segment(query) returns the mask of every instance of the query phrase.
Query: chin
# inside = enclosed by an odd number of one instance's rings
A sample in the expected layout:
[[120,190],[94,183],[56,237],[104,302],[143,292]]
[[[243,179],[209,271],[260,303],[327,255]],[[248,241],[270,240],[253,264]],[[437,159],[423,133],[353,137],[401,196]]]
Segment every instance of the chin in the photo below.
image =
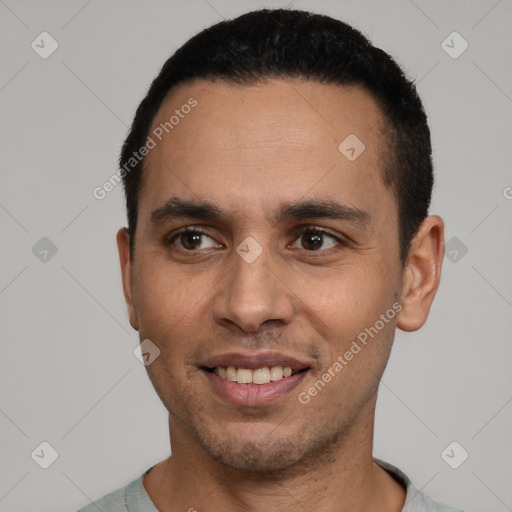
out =
[[297,470],[302,466],[307,466],[307,461],[330,453],[338,437],[330,432],[319,437],[319,432],[302,429],[300,433],[290,433],[280,436],[276,435],[278,428],[274,426],[273,431],[256,433],[254,431],[243,436],[238,437],[224,430],[220,432],[198,432],[198,439],[204,450],[216,461],[231,469],[247,473],[255,473],[262,474]]
[[287,470],[299,464],[303,458],[304,454],[297,453],[297,445],[292,441],[282,441],[278,443],[267,444],[258,443],[251,441],[239,442],[228,441],[217,445],[205,447],[215,460],[232,469],[244,472],[265,473],[272,473]]

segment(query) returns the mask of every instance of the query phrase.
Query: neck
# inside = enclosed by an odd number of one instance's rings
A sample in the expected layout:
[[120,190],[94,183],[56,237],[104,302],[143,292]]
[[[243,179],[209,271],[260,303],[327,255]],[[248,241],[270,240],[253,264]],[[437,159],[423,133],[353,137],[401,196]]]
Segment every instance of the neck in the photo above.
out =
[[296,512],[297,508],[314,512],[357,512],[361,511],[400,512],[405,499],[405,491],[389,474],[375,464],[372,457],[373,425],[375,401],[370,406],[370,414],[363,414],[347,430],[320,453],[287,470],[264,474],[239,471],[221,464],[206,453],[199,443],[184,431],[179,423],[169,419],[173,455],[159,464],[145,477],[144,486],[160,512],[170,512],[174,510],[222,510],[228,512],[243,510],[254,512],[266,512],[270,509]]

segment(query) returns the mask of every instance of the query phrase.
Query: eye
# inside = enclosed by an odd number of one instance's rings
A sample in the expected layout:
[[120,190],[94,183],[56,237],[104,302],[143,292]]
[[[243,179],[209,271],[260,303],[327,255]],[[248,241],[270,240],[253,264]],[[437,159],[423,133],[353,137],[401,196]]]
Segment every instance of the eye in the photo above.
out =
[[173,234],[169,237],[168,242],[171,245],[176,245],[181,249],[188,251],[196,251],[205,250],[210,248],[219,247],[219,245],[201,229],[197,228],[187,227]]
[[297,234],[299,242],[306,251],[317,251],[329,249],[341,245],[346,245],[343,241],[332,234],[320,228],[308,227],[300,229],[302,230]]

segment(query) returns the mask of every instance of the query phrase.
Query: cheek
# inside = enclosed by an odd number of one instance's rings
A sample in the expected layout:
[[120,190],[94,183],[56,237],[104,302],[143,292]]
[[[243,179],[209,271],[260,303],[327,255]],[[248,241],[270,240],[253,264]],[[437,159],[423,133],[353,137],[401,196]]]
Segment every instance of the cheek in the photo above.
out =
[[321,410],[335,411],[332,422],[354,417],[362,406],[367,403],[375,394],[390,355],[395,329],[394,321],[390,318],[388,323],[382,322],[379,317],[380,314],[370,320],[359,316],[351,316],[339,321],[338,330],[339,335],[329,341],[329,359],[301,391],[302,403],[310,397],[313,406]]
[[159,348],[159,355],[146,369],[156,391],[165,404],[174,403],[176,398],[188,393],[184,386],[191,368],[187,363],[191,357],[191,352],[196,342],[202,338],[203,323],[198,321],[198,317],[203,317],[201,308],[204,308],[205,294],[202,285],[193,286],[188,278],[179,273],[159,265],[157,272],[147,261],[140,267],[144,269],[138,276],[137,281],[136,306],[139,323],[140,340],[148,339]]
[[310,322],[316,324],[325,336],[331,339],[332,345],[336,347],[357,336],[362,330],[373,325],[392,305],[396,300],[399,285],[398,278],[392,275],[397,273],[391,268],[386,269],[380,264],[352,264],[338,267],[329,271],[300,277],[294,280],[293,290],[296,296],[300,298],[303,305],[305,314],[309,317]]
[[[192,347],[193,338],[201,338],[201,329],[205,329],[204,320],[204,310],[207,304],[207,293],[210,287],[203,283],[194,281],[166,265],[151,265],[148,260],[140,262],[142,271],[138,273],[135,283],[135,305],[139,326],[140,340],[148,339],[155,343],[161,352],[160,358],[154,363],[156,372],[163,361],[167,365],[175,366],[180,360],[182,366],[186,353],[187,347]],[[198,317],[203,318],[202,322],[197,321]]]
[[135,303],[140,322],[148,328],[150,324],[168,328],[174,325],[179,325],[180,321],[188,315],[193,315],[197,309],[203,308],[207,298],[214,284],[214,279],[205,279],[205,274],[199,279],[183,272],[179,267],[172,265],[161,256],[140,258],[135,283]]
[[354,265],[340,269],[333,275],[319,280],[301,281],[302,290],[296,294],[306,298],[308,322],[327,342],[325,346],[328,353],[322,368],[315,377],[320,380],[325,379],[330,382],[325,387],[315,379],[316,387],[308,388],[305,393],[315,395],[322,389],[322,397],[318,403],[326,404],[338,404],[341,409],[348,411],[352,404],[363,403],[373,394],[386,365],[392,345],[396,323],[396,311],[392,308],[396,301],[397,289],[391,268],[386,272],[368,265],[363,268]]

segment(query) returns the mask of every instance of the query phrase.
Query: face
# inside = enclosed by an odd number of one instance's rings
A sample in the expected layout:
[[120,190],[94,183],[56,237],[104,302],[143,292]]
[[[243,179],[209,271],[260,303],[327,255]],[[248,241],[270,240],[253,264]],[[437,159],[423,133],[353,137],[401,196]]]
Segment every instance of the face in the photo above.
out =
[[[371,417],[378,384],[392,347],[403,275],[399,255],[397,206],[394,194],[382,181],[384,139],[381,114],[373,99],[361,89],[314,83],[271,80],[259,85],[239,86],[200,81],[175,88],[165,100],[152,126],[155,130],[193,97],[198,104],[178,121],[149,154],[140,193],[134,259],[123,263],[125,290],[132,326],[140,331],[140,340],[150,339],[162,352],[147,369],[156,390],[170,414],[171,427],[214,459],[237,469],[264,471],[288,468],[315,455]],[[120,251],[126,253],[127,242],[119,232]],[[348,147],[337,148],[350,135]]]

